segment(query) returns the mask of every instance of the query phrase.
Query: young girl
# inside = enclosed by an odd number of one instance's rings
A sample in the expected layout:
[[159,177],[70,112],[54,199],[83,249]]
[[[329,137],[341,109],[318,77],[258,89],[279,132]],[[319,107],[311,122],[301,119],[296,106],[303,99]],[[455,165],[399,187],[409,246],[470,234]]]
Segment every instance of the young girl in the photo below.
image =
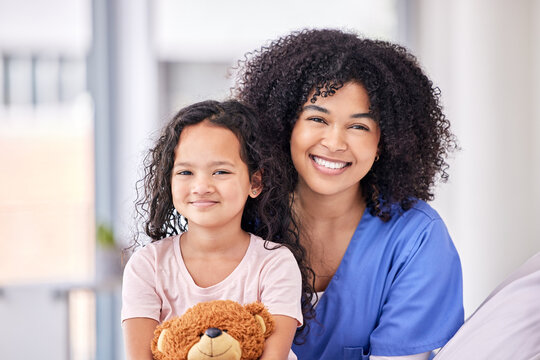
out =
[[[159,323],[183,313],[198,302],[229,298],[243,304],[259,300],[266,305],[275,320],[275,330],[266,342],[262,359],[275,359],[296,358],[290,350],[296,328],[303,323],[301,300],[307,270],[302,261],[303,253],[294,232],[290,214],[288,193],[292,187],[281,169],[284,163],[257,129],[254,114],[237,101],[206,101],[183,108],[165,128],[161,136],[145,160],[144,194],[138,204],[139,212],[145,219],[145,231],[153,242],[138,251],[130,259],[124,271],[122,321],[127,355],[128,359],[152,359],[150,344],[154,330]],[[299,259],[300,269],[295,258]]]

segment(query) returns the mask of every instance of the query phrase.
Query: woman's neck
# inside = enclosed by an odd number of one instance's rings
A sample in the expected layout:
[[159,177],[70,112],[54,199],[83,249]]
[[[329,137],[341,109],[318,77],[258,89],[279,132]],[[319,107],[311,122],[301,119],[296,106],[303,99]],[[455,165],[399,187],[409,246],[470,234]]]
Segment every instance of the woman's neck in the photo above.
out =
[[363,198],[360,186],[355,189],[348,191],[330,195],[325,195],[313,192],[307,185],[299,183],[295,191],[295,197],[293,206],[296,214],[302,223],[311,225],[325,223],[331,226],[344,222],[349,223],[353,218],[356,222],[361,218],[366,206],[365,198]]
[[295,192],[293,208],[299,223],[300,240],[306,251],[309,265],[315,273],[315,290],[320,291],[325,290],[338,268],[366,207],[366,203],[361,193],[360,187],[336,194],[326,195],[315,193],[304,184],[299,183]]

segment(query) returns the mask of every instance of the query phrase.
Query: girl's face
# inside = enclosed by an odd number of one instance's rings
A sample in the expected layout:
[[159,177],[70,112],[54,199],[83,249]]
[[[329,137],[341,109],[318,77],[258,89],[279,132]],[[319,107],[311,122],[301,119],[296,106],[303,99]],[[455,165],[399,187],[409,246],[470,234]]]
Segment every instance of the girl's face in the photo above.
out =
[[[240,156],[241,145],[235,134],[226,128],[212,125],[206,121],[193,125],[183,128],[176,148],[173,169],[171,177],[171,187],[173,203],[177,211],[187,218],[190,230],[196,227],[213,228],[219,229],[225,225],[240,226],[243,210],[248,196],[255,197],[259,194],[262,186],[252,186],[247,166]],[[258,177],[254,184],[260,184],[260,172],[253,175],[254,180]]]
[[354,192],[359,191],[359,182],[370,170],[378,151],[378,145],[380,137],[380,130],[378,125],[369,113],[370,102],[366,91],[363,86],[353,82],[347,83],[332,96],[324,97],[319,96],[315,103],[306,102],[293,129],[290,143],[292,159],[299,176],[298,188],[308,189],[318,194],[325,195],[332,195],[348,191]]

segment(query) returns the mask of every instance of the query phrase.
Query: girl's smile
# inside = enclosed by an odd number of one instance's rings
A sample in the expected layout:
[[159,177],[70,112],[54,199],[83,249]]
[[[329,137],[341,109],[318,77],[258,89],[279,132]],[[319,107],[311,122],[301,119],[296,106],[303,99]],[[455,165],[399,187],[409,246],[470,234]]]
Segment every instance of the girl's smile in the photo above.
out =
[[237,227],[239,230],[244,207],[248,197],[253,195],[248,169],[240,155],[241,148],[239,140],[231,130],[204,121],[195,125],[186,126],[181,133],[175,152],[175,156],[171,180],[171,187],[173,203],[177,211],[188,219],[188,224],[190,232],[198,227],[221,229],[225,226]]
[[219,203],[218,201],[204,200],[193,200],[195,201],[190,201],[189,204],[195,207],[205,209],[203,208],[208,208],[213,206]]

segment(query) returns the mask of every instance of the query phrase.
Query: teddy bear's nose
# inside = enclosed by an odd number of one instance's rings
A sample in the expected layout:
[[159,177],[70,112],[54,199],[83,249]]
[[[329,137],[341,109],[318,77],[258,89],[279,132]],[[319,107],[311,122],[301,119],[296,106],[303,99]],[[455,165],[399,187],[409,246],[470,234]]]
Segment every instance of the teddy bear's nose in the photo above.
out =
[[208,328],[205,332],[206,335],[211,338],[215,338],[222,334],[222,332],[220,329],[216,328]]

